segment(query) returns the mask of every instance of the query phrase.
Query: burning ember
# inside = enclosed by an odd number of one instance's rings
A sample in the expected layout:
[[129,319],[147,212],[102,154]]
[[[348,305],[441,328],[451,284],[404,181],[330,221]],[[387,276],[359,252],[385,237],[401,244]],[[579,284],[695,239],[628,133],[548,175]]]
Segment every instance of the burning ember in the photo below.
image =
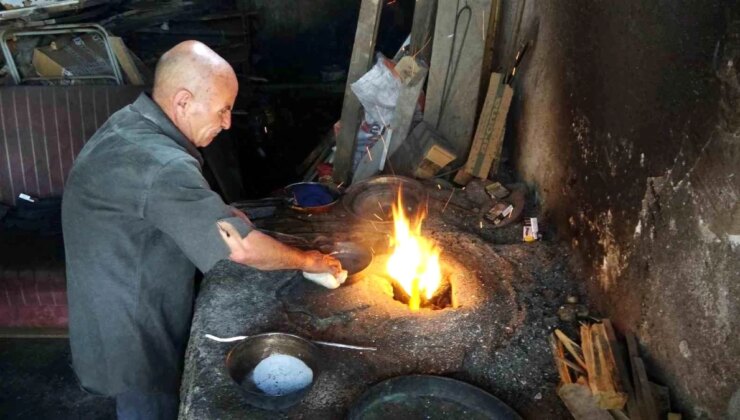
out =
[[388,260],[386,267],[389,276],[393,278],[403,289],[409,297],[409,306],[412,311],[418,311],[421,305],[422,295],[425,300],[430,300],[442,283],[442,273],[439,258],[441,252],[434,242],[423,237],[421,233],[421,226],[424,216],[423,212],[418,214],[412,224],[406,216],[402,202],[401,193],[399,189],[397,202],[392,208],[394,227],[394,235],[391,239],[390,245],[392,253]]

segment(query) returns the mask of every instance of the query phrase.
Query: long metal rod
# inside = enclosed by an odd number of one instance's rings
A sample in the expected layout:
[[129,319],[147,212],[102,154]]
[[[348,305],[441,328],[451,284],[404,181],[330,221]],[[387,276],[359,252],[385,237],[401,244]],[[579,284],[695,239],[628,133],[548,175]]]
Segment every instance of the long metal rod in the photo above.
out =
[[357,346],[338,343],[319,341],[315,340],[311,340],[313,343],[326,346],[341,348],[357,350],[366,351],[375,351],[378,349],[375,347]]
[[[337,343],[321,341],[313,340],[309,340],[316,344],[326,346],[333,347],[356,350],[365,351],[377,351],[376,347],[359,346]],[[209,334],[205,334],[205,337],[210,339],[214,341],[225,343],[234,342],[244,340],[250,336],[237,336],[225,338],[217,337],[213,335]]]

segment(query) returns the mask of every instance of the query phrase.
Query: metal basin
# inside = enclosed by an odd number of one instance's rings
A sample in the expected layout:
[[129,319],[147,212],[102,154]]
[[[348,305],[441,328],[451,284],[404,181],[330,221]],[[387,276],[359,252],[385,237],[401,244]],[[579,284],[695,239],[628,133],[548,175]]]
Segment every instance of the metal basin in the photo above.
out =
[[348,188],[342,201],[347,211],[356,217],[364,220],[377,223],[392,222],[391,206],[397,202],[398,191],[401,191],[402,200],[407,214],[417,214],[427,206],[427,193],[419,182],[410,178],[398,176],[377,176],[354,184]]
[[[228,354],[226,358],[226,365],[229,375],[236,383],[246,401],[256,407],[269,410],[282,410],[300,402],[313,386],[321,372],[321,350],[314,344],[298,336],[284,333],[265,333],[248,337],[235,346]],[[293,393],[275,396],[266,394],[259,389],[251,379],[251,374],[256,366],[264,359],[274,354],[280,354],[292,356],[301,360],[313,370],[313,380],[310,385]]]
[[425,375],[412,375],[392,378],[375,385],[362,395],[358,402],[353,406],[348,416],[350,420],[422,419],[505,420],[521,420],[520,416],[500,400],[481,389],[464,382],[445,377]]

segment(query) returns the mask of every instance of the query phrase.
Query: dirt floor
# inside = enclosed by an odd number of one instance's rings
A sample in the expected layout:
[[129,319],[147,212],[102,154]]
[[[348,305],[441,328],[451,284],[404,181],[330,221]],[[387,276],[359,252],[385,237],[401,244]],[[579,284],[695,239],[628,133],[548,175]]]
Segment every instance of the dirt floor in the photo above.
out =
[[7,419],[81,419],[90,420],[115,418],[115,402],[111,399],[94,396],[86,393],[78,385],[71,367],[69,344],[68,339],[14,339],[6,338],[0,340],[0,418]]

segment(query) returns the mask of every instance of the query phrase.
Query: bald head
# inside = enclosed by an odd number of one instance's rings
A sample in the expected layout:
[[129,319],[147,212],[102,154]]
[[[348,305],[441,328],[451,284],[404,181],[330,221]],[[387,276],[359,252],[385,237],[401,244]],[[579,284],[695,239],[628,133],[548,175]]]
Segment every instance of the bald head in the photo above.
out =
[[172,48],[161,57],[156,67],[153,94],[153,99],[190,141],[200,148],[209,144],[221,129],[228,129],[230,125],[231,112],[238,89],[238,84],[235,73],[229,63],[204,44],[197,41],[185,41]]

